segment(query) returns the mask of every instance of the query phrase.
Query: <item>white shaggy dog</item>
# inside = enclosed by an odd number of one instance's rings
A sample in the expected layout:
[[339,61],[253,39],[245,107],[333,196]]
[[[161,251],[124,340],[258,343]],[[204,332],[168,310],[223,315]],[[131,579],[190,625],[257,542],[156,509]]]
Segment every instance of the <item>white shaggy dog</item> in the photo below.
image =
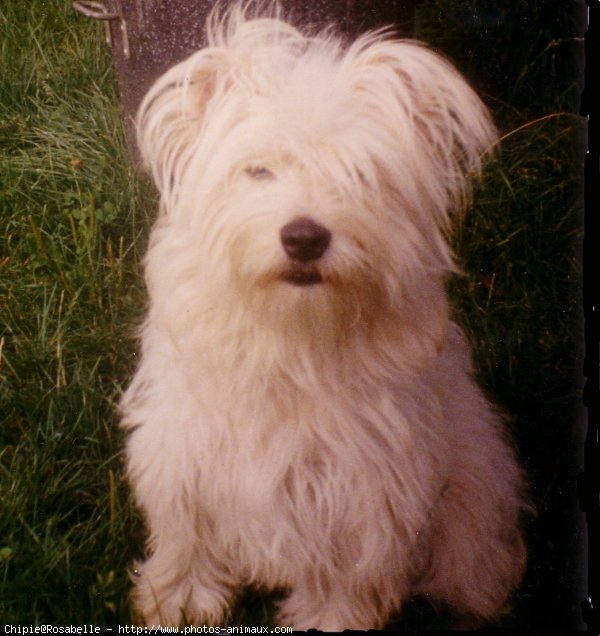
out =
[[526,555],[518,520],[524,507],[521,474],[497,414],[473,381],[469,351],[460,329],[451,321],[444,283],[455,267],[447,238],[452,211],[464,206],[470,177],[480,172],[481,157],[496,135],[483,103],[448,62],[418,43],[392,40],[385,32],[367,34],[347,46],[329,31],[309,37],[272,14],[251,20],[240,6],[208,22],[208,45],[159,79],[146,97],[139,114],[140,148],[161,193],[161,213],[152,233],[145,269],[151,304],[142,332],[142,355],[137,373],[122,401],[129,477],[149,530],[148,557],[134,576],[134,605],[146,624],[220,623],[235,592],[249,583],[286,592],[276,620],[294,627],[329,629],[380,627],[414,594],[476,621],[494,620],[506,609],[507,599],[521,579]]

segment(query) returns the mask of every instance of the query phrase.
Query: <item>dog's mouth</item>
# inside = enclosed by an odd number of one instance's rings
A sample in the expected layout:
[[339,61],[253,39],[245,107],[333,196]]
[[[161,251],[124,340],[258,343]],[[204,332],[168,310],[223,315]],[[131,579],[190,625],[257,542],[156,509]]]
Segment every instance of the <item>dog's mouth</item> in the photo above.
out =
[[294,264],[291,268],[282,274],[282,279],[286,282],[296,286],[309,286],[323,282],[323,277],[319,270],[313,265]]

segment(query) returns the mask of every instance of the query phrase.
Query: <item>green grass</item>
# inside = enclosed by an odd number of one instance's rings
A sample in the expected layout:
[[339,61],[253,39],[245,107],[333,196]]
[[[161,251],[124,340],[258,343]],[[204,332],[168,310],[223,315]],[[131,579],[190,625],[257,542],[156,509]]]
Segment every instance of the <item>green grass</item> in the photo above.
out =
[[0,227],[0,334],[2,349],[0,385],[1,420],[0,577],[0,615],[5,622],[35,624],[44,622],[107,625],[130,619],[125,592],[134,521],[122,477],[120,458],[121,439],[116,429],[114,405],[133,362],[135,344],[130,334],[144,301],[138,274],[139,243],[146,227],[152,198],[131,175],[124,141],[110,60],[97,25],[77,17],[67,2],[29,3],[11,0],[0,6],[1,75],[0,80]]
[[[145,303],[139,265],[155,203],[153,190],[133,173],[126,150],[113,74],[101,26],[76,15],[67,1],[30,2],[3,0],[0,10],[0,482],[0,617],[4,623],[114,626],[132,621],[127,598],[127,566],[142,547],[142,536],[123,478],[115,403],[135,364],[136,344],[132,335]],[[456,244],[468,274],[451,282],[463,322],[476,345],[476,359],[483,382],[513,416],[513,429],[532,479],[542,525],[558,542],[569,530],[555,524],[564,507],[556,494],[562,474],[570,469],[567,460],[548,455],[547,448],[572,450],[573,407],[579,360],[578,251],[580,226],[579,164],[580,125],[574,112],[576,89],[560,66],[577,51],[572,38],[557,36],[552,16],[528,15],[543,22],[533,38],[522,37],[520,23],[477,31],[465,17],[474,3],[435,0],[418,10],[418,35],[446,51],[482,90],[504,134],[517,130],[505,139],[501,153],[490,165],[472,211],[457,227]],[[534,537],[533,565],[526,589],[529,595],[550,598],[563,581],[547,581],[564,566],[563,552],[548,552]],[[234,617],[249,625],[264,614],[263,598],[250,595]],[[519,605],[516,624],[539,624],[540,602]],[[543,12],[548,6],[535,7],[514,1],[514,12]],[[506,54],[513,42],[523,42],[519,51]]]

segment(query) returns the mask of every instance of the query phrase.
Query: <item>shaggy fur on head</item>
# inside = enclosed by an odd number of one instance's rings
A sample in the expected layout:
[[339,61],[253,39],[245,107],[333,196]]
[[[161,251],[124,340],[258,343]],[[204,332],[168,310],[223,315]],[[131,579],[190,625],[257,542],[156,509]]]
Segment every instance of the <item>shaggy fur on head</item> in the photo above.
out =
[[473,381],[469,349],[459,328],[450,320],[444,281],[455,268],[447,238],[452,212],[464,206],[469,180],[480,172],[482,155],[495,140],[495,130],[481,101],[449,63],[419,43],[393,40],[387,32],[368,33],[347,46],[330,32],[309,37],[274,15],[250,19],[239,6],[223,17],[213,16],[208,27],[208,46],[160,77],[143,102],[138,119],[140,148],[161,194],[161,212],[153,230],[145,266],[151,305],[142,331],[142,361],[121,405],[129,436],[126,451],[129,478],[149,532],[147,560],[137,565],[133,596],[139,619],[147,624],[220,623],[236,591],[249,583],[286,592],[277,617],[279,624],[328,630],[380,627],[415,594],[479,622],[498,619],[521,578],[526,556],[518,519],[524,506],[521,474],[497,413]]

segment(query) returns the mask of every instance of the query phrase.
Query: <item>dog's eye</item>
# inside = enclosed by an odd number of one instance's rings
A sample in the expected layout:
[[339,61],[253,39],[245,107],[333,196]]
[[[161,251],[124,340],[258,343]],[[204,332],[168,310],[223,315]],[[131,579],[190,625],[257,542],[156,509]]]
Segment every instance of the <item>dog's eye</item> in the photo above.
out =
[[250,178],[258,180],[266,180],[273,179],[274,175],[272,171],[262,166],[250,166],[245,169],[245,172]]

